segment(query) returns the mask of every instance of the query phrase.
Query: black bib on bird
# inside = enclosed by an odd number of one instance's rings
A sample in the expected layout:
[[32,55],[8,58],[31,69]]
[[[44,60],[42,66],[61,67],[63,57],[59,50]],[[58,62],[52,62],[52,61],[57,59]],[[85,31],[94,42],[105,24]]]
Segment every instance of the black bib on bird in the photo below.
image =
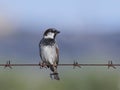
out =
[[45,39],[43,38],[40,43],[40,44],[47,45],[51,45],[51,46],[55,44],[55,40],[53,39]]

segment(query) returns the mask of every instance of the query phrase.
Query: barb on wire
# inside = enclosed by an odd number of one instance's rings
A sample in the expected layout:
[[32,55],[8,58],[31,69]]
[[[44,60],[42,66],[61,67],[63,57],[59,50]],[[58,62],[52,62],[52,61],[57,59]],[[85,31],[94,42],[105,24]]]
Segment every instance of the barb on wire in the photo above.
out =
[[7,61],[5,65],[4,64],[4,68],[9,67],[11,70],[12,68],[11,64],[10,61],[11,60]]
[[73,69],[75,69],[75,67],[77,67],[81,68],[80,63],[79,65],[77,61],[74,61],[73,65]]
[[112,61],[108,61],[108,69],[111,67],[115,69],[116,69],[116,68]]

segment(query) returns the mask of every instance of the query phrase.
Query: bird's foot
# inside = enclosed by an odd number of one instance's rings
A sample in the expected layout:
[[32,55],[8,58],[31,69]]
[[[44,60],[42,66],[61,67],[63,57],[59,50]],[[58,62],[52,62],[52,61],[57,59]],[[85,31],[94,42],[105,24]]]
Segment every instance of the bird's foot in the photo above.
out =
[[45,62],[43,62],[41,63],[40,61],[39,66],[40,64],[40,69],[45,68],[47,69],[48,68]]
[[53,66],[56,67],[57,67],[56,61],[54,64],[53,62]]

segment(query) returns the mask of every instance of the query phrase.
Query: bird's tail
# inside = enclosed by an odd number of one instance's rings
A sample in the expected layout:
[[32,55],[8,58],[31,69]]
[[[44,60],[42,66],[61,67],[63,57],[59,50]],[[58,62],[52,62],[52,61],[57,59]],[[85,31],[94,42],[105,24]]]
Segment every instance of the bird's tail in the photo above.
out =
[[58,73],[54,73],[54,79],[56,80],[60,80]]
[[51,77],[51,79],[53,74],[55,80],[60,80],[59,75],[57,71],[57,67],[52,65],[51,64],[50,69],[53,73],[52,72]]

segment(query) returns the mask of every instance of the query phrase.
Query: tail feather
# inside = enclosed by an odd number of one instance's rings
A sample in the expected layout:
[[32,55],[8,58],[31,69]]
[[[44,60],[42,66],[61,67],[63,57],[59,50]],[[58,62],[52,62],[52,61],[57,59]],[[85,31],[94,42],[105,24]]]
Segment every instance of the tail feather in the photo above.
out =
[[55,70],[54,66],[52,65],[49,66],[51,71],[54,72]]
[[56,80],[60,80],[58,73],[57,72],[54,76],[55,81]]
[[57,67],[56,67],[52,65],[51,64],[50,69],[53,73],[50,75],[53,75],[55,80],[60,80],[57,70]]

